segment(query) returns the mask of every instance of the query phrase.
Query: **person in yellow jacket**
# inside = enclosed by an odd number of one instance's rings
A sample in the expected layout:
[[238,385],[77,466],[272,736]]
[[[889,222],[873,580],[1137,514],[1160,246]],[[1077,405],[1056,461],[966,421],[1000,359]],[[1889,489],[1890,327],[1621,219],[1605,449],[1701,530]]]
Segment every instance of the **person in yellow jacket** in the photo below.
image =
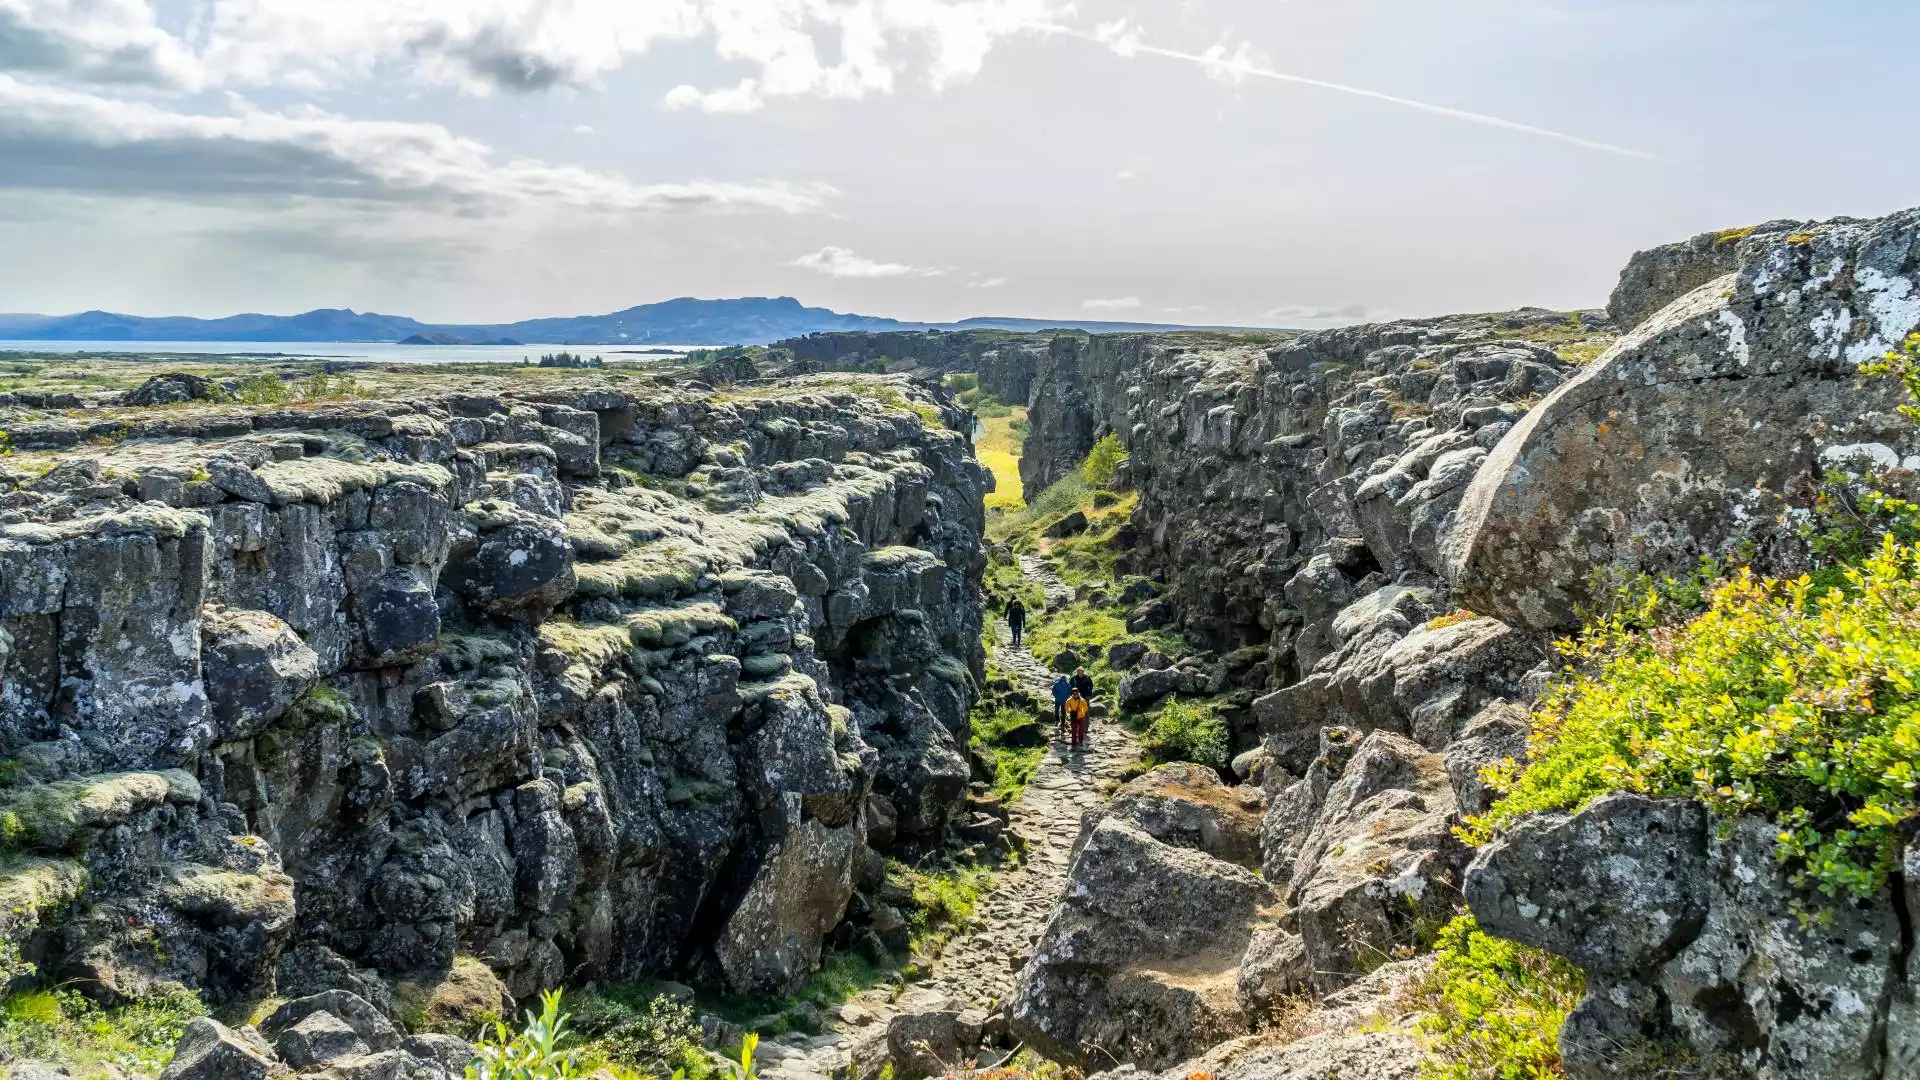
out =
[[1089,706],[1088,700],[1076,689],[1068,699],[1065,708],[1070,731],[1070,748],[1074,750],[1083,749],[1087,741]]

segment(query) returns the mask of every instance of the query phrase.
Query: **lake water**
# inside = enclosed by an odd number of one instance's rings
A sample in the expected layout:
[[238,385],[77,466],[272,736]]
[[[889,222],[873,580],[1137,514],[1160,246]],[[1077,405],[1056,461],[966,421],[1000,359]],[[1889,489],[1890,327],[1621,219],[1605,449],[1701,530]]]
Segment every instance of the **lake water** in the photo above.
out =
[[116,359],[161,359],[195,354],[240,357],[280,357],[292,359],[322,359],[398,363],[493,363],[516,364],[524,357],[535,361],[544,353],[564,351],[626,362],[667,361],[679,358],[696,346],[649,345],[644,348],[671,350],[667,352],[638,352],[634,346],[574,346],[540,345],[498,346],[461,345],[443,346],[355,342],[41,341],[0,340],[0,352],[111,354]]

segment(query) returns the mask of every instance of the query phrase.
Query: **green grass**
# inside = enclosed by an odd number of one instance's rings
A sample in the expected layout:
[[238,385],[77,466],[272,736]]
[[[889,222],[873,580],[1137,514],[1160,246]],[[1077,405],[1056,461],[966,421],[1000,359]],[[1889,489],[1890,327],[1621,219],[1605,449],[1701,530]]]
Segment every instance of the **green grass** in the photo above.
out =
[[996,483],[995,491],[986,496],[985,504],[990,514],[996,511],[1018,511],[1024,507],[1019,470],[1020,451],[1024,440],[1024,431],[1015,431],[1016,423],[1024,425],[1027,410],[1003,408],[996,414],[978,411],[983,429],[975,442],[976,457],[993,473]]
[[186,1024],[207,1011],[197,997],[185,991],[111,1009],[100,1008],[70,989],[36,986],[16,990],[0,1000],[0,1060],[32,1058],[69,1069],[76,1078],[103,1078],[115,1072],[154,1075],[167,1064]]
[[977,706],[972,721],[972,743],[992,770],[991,789],[1002,800],[1010,803],[1021,795],[1044,759],[1047,747],[1011,747],[1001,744],[1002,737],[1010,729],[1036,719],[1048,725],[1051,721],[1049,716],[1003,706],[992,708]]

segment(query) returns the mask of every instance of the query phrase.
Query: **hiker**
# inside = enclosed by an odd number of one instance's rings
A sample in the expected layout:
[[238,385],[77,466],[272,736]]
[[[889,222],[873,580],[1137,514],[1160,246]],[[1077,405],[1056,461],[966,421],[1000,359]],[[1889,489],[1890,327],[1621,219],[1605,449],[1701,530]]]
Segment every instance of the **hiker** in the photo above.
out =
[[1075,670],[1071,680],[1071,688],[1076,691],[1090,704],[1094,696],[1094,684],[1090,675],[1084,667],[1080,667]]
[[1012,637],[1012,647],[1017,649],[1021,647],[1026,616],[1026,608],[1020,599],[1016,596],[1010,600],[1005,609],[1005,616],[1010,628]]
[[1054,705],[1054,713],[1056,737],[1065,732],[1066,718],[1066,706],[1074,691],[1072,682],[1068,675],[1063,673],[1058,675],[1051,688]]
[[1076,751],[1083,749],[1087,739],[1089,705],[1087,699],[1075,688],[1065,707],[1071,730],[1070,739],[1070,749]]

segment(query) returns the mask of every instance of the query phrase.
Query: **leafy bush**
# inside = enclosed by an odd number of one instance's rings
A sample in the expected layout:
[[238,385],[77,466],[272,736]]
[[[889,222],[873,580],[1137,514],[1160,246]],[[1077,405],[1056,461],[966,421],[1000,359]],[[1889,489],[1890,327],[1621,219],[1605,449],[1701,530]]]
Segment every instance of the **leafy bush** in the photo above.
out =
[[644,994],[618,989],[584,999],[576,1016],[580,1034],[587,1040],[584,1052],[587,1058],[654,1076],[676,1075],[702,1077],[710,1072],[701,1043],[702,1031],[692,1006],[664,994]]
[[287,401],[290,395],[286,384],[274,372],[260,371],[249,375],[239,380],[233,392],[234,399],[243,404],[255,405],[276,404]]
[[1141,740],[1143,755],[1154,763],[1182,761],[1223,769],[1229,762],[1230,739],[1226,725],[1213,711],[1201,705],[1179,701],[1168,701],[1154,718]]
[[1419,1025],[1431,1042],[1421,1068],[1424,1080],[1543,1080],[1560,1076],[1557,1036],[1567,1014],[1584,993],[1584,976],[1577,967],[1550,954],[1481,933],[1471,915],[1461,915],[1442,930],[1436,943],[1436,965],[1415,990],[1416,1006],[1427,1013]]
[[1113,433],[1108,433],[1095,442],[1082,467],[1082,475],[1089,487],[1096,488],[1110,487],[1117,478],[1120,465],[1126,461],[1128,456],[1117,435]]
[[568,1080],[583,1075],[574,1049],[562,1049],[561,1043],[569,1035],[569,1016],[560,1010],[562,992],[555,990],[541,994],[541,1013],[527,1012],[523,1030],[511,1034],[503,1023],[496,1022],[491,1033],[476,1047],[477,1057],[466,1069],[467,1080]]
[[1794,881],[1827,893],[1873,894],[1892,870],[1899,829],[1920,810],[1914,791],[1920,780],[1920,549],[1888,537],[1865,563],[1841,571],[1841,587],[1820,590],[1807,578],[1765,581],[1744,570],[1707,593],[1705,612],[1680,626],[1641,631],[1658,596],[1603,620],[1563,648],[1584,672],[1555,686],[1536,715],[1530,766],[1493,766],[1486,778],[1506,794],[1488,815],[1469,823],[1469,839],[1484,840],[1493,828],[1533,811],[1576,808],[1611,790],[1693,796],[1721,816],[1758,814],[1779,825],[1779,856],[1794,867]]

